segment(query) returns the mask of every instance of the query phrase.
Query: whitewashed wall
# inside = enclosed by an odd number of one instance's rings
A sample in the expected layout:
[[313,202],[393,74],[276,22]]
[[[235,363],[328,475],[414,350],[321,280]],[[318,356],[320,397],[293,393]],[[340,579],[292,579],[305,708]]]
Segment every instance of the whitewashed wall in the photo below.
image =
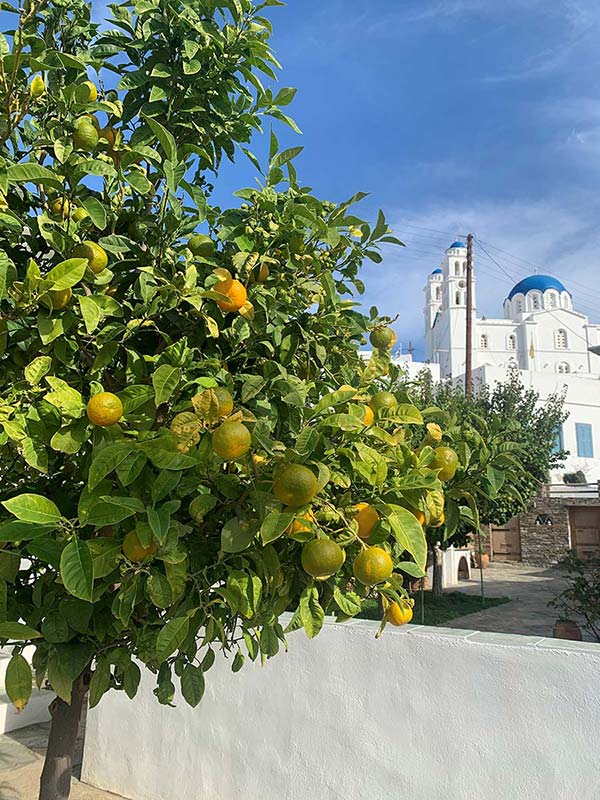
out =
[[330,625],[311,643],[301,631],[290,635],[290,651],[271,660],[264,669],[252,665],[234,676],[223,662],[210,670],[206,697],[195,711],[177,699],[177,708],[160,707],[152,694],[152,680],[145,681],[136,702],[116,694],[109,695],[89,714],[83,780],[135,800],[395,800],[573,800],[594,800],[600,797],[600,645],[506,635],[416,627],[389,630],[376,642],[374,623],[358,623]]

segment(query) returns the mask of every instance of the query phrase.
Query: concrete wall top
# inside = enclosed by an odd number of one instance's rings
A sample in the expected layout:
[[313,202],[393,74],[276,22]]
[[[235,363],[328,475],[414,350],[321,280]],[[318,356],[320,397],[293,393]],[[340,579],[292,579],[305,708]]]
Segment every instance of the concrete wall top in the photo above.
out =
[[317,638],[309,642],[302,631],[289,635],[289,653],[276,656],[263,669],[251,663],[234,675],[222,658],[208,674],[206,696],[196,709],[189,708],[178,696],[176,708],[160,706],[152,695],[153,677],[145,674],[137,700],[131,702],[121,693],[111,693],[89,714],[83,780],[135,800],[343,800],[492,800],[590,800],[600,797],[597,742],[600,738],[600,645],[471,631],[410,626],[402,629],[387,629],[377,642],[374,638],[377,624],[359,621],[344,625],[328,624]]

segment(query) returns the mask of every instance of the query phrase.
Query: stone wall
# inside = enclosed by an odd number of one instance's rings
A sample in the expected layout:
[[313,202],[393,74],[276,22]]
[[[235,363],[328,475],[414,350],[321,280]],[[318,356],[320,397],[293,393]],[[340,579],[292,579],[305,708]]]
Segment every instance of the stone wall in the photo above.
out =
[[522,562],[535,566],[554,566],[562,560],[571,546],[569,515],[569,509],[579,507],[600,506],[599,498],[582,499],[571,497],[551,497],[540,494],[533,502],[528,512],[520,515],[521,547]]

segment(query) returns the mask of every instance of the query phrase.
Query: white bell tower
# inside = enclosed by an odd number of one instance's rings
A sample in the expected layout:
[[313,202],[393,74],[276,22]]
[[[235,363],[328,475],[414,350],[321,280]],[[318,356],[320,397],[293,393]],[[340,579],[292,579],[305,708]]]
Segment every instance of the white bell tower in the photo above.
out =
[[[455,240],[445,252],[439,268],[430,275],[425,288],[426,300],[425,312],[426,344],[426,359],[440,364],[441,376],[464,373],[466,354],[466,302],[467,286],[466,282],[467,248],[463,242]],[[475,281],[473,277],[472,294],[473,320],[476,320]]]

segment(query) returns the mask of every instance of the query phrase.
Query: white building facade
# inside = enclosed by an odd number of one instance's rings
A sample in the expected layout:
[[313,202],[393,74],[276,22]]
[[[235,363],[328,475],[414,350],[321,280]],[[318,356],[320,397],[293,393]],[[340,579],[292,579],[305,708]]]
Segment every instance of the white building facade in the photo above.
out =
[[[600,479],[600,356],[589,350],[600,346],[600,325],[591,323],[587,316],[574,310],[571,294],[561,282],[552,276],[539,274],[527,277],[515,285],[504,302],[503,318],[491,319],[477,316],[477,289],[474,268],[473,287],[473,330],[472,357],[474,381],[492,385],[506,380],[508,369],[518,368],[523,384],[539,393],[542,402],[554,393],[566,390],[566,410],[569,415],[560,434],[558,443],[571,453],[563,472],[583,471],[589,483]],[[464,377],[466,357],[466,273],[467,249],[463,242],[456,241],[446,251],[439,267],[429,275],[425,289],[425,341],[426,359],[439,367],[441,377]],[[561,479],[558,473],[552,480]]]

